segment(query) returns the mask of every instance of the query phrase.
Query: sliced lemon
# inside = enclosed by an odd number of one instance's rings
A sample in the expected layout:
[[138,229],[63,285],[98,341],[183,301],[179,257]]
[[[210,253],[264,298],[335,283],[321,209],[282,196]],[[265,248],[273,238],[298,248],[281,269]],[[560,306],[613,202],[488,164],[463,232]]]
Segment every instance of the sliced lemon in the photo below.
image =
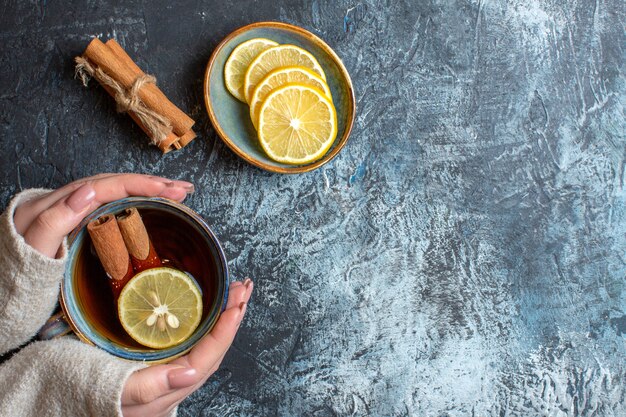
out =
[[258,54],[265,50],[279,44],[271,40],[263,38],[255,38],[244,42],[236,46],[225,63],[224,72],[225,85],[231,94],[242,102],[246,102],[244,91],[244,79],[246,71],[251,63]]
[[126,331],[134,340],[143,345],[157,349],[162,349],[176,345],[187,339],[194,331],[200,322],[203,310],[201,293],[196,283],[186,274],[176,269],[162,267],[145,270],[136,275],[125,285],[118,299],[118,313],[121,324]]
[[275,69],[282,67],[295,66],[300,66],[308,68],[312,70],[316,73],[324,80],[326,80],[324,72],[317,60],[311,53],[295,45],[279,45],[265,50],[262,52],[253,60],[245,74],[244,83],[244,91],[246,102],[250,103],[254,89],[268,73]]
[[325,96],[332,101],[331,91],[325,81],[312,71],[303,67],[294,66],[290,67],[279,68],[272,71],[257,85],[252,95],[250,103],[250,116],[255,128],[258,126],[258,119],[261,106],[267,97],[274,89],[290,83],[297,83],[311,86],[324,92]]
[[335,109],[332,103],[323,92],[307,85],[297,84],[288,84],[271,92],[261,107],[260,111],[258,133],[260,144],[270,158],[276,161],[296,165],[310,163],[320,158],[328,151],[337,136],[337,118]]

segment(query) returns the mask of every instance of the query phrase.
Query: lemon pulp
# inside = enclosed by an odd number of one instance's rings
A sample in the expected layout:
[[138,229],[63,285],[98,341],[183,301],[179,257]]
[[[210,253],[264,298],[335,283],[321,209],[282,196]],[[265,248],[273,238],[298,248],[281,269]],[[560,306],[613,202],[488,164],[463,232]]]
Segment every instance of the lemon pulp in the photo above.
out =
[[261,107],[259,118],[258,134],[260,144],[269,157],[279,162],[290,164],[304,164],[312,162],[320,158],[328,151],[337,136],[337,118],[335,109],[332,103],[321,91],[309,86],[297,84],[288,84],[273,91],[267,98]]
[[244,94],[247,102],[250,103],[254,89],[258,84],[268,73],[277,68],[291,66],[301,66],[310,69],[317,74],[324,80],[326,80],[324,72],[317,60],[311,53],[297,46],[288,44],[286,45],[280,45],[269,48],[260,53],[250,64],[245,74],[244,81]]
[[199,288],[193,279],[183,272],[172,268],[160,267],[146,270],[134,276],[125,286],[120,294],[118,301],[118,316],[123,327],[134,340],[143,345],[157,349],[161,349],[177,345],[191,336],[199,324],[202,316],[202,298]]
[[224,71],[224,76],[225,84],[229,92],[239,100],[246,103],[244,91],[244,79],[246,71],[251,63],[259,53],[271,47],[278,45],[277,43],[271,40],[263,38],[255,38],[244,42],[235,47],[231,53],[225,64]]
[[304,67],[294,66],[290,67],[281,67],[270,72],[255,88],[250,103],[250,116],[255,128],[258,128],[258,119],[261,106],[269,94],[277,88],[290,83],[296,83],[309,85],[323,91],[326,97],[331,99],[331,93],[327,83],[311,70]]

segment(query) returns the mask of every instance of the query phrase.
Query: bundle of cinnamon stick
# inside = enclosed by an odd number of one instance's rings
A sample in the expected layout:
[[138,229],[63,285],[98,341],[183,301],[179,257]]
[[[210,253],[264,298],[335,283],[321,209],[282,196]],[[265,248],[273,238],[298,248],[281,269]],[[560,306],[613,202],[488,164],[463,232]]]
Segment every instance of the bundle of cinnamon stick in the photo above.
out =
[[162,263],[150,239],[142,219],[136,208],[130,208],[115,216],[110,214],[104,215],[92,221],[86,226],[99,259],[105,271],[109,277],[109,283],[116,299],[127,282],[136,274],[147,269],[161,266]]
[[95,78],[116,101],[119,112],[128,112],[133,119],[150,138],[152,143],[160,148],[163,153],[182,148],[192,141],[197,136],[191,127],[196,122],[172,103],[157,86],[155,78],[144,73],[116,41],[112,39],[104,43],[95,37],[87,47],[82,56],[75,58],[77,74],[86,86],[88,78]]

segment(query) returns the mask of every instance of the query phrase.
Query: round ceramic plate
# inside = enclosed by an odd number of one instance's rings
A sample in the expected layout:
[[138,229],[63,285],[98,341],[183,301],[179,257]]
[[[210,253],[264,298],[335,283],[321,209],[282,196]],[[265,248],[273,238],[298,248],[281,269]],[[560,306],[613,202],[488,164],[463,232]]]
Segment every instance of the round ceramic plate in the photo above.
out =
[[[345,145],[352,129],[355,117],[355,101],[352,83],[348,73],[340,59],[326,43],[311,33],[299,27],[277,22],[259,22],[240,28],[229,35],[217,46],[210,59],[206,70],[204,82],[204,92],[205,102],[210,119],[218,134],[227,145],[238,155],[253,165],[269,171],[281,173],[300,173],[310,171],[319,167],[333,159]],[[307,50],[315,56],[324,70],[332,95],[338,118],[338,132],[334,144],[324,157],[309,164],[296,166],[275,162],[267,156],[258,142],[257,135],[249,116],[249,106],[233,97],[225,87],[223,71],[225,63],[234,48],[241,43],[252,38],[267,38],[282,44],[291,44],[299,46]]]

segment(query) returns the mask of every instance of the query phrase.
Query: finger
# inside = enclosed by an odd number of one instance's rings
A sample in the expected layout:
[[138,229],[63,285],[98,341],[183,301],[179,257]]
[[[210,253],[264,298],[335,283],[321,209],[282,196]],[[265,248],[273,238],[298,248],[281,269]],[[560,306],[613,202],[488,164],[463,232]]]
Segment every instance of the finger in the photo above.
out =
[[[157,365],[134,372],[127,380],[122,393],[121,401],[122,405],[130,405],[147,404],[153,402],[163,396],[184,388],[195,384],[200,378],[195,370],[175,365]],[[193,373],[194,378],[187,377],[186,384],[179,383],[183,380],[179,376],[186,373],[188,376]],[[178,378],[172,378],[172,375],[178,375]]]
[[[171,410],[181,402],[188,396],[201,387],[214,372],[213,370],[212,372],[202,375],[198,373],[196,375],[197,379],[194,384],[187,387],[182,387],[179,389],[173,390],[166,394],[156,399],[146,407],[142,407],[138,405],[131,406],[127,416],[126,409],[123,415],[126,417],[153,415],[164,410]],[[226,352],[219,359],[213,368],[216,370],[218,369],[225,356]]]
[[66,196],[85,183],[93,183],[97,191],[102,191],[102,189],[107,183],[118,182],[126,182],[138,180],[139,178],[148,179],[159,183],[180,185],[182,187],[192,185],[184,181],[176,181],[161,177],[141,174],[111,173],[105,173],[77,180],[53,191],[39,201],[35,207],[42,210],[48,207],[58,200]]
[[251,297],[254,287],[254,283],[250,278],[246,278],[245,282],[244,280],[244,284],[246,287],[246,294],[244,298],[244,303],[248,303]]
[[[169,401],[174,402],[179,396],[180,392],[187,391],[191,392],[194,388],[183,389],[184,385],[195,385],[200,386],[209,375],[207,371],[220,363],[232,341],[245,311],[245,303],[241,300],[247,300],[249,287],[240,282],[233,282],[231,286],[228,303],[234,305],[223,313],[211,333],[204,338],[187,356],[178,359],[171,365],[173,369],[164,370],[165,364],[145,369],[133,374],[126,385],[130,388],[123,398],[122,404],[143,404],[154,401],[162,396],[167,395]],[[152,380],[152,385],[144,383],[145,389],[141,391],[137,391],[134,384]],[[197,375],[184,374],[191,367],[198,371]],[[207,342],[208,336],[213,336],[211,345]],[[203,358],[197,354],[210,353],[210,355]],[[201,366],[193,366],[194,359],[197,363]],[[202,351],[196,351],[200,347],[204,347]]]
[[230,346],[234,338],[240,323],[245,313],[246,306],[245,302],[225,310],[221,315],[213,330],[201,340],[190,352],[187,357],[189,364],[199,372],[206,375],[210,373],[219,359],[223,356]]
[[235,306],[239,306],[245,299],[247,288],[243,283],[239,281],[234,281],[230,286],[228,299],[226,307],[226,310]]
[[32,247],[41,253],[49,257],[54,258],[57,254],[60,246],[65,236],[80,223],[96,196],[95,191],[88,183],[79,188],[67,197],[59,201],[49,208],[41,212],[34,220],[24,234],[24,240]]
[[117,176],[100,179],[93,181],[93,185],[96,190],[96,199],[97,203],[102,204],[131,196],[139,196],[152,197],[159,196],[181,201],[185,198],[188,193],[193,192],[193,184],[183,181],[175,181],[139,174],[122,174]]
[[219,369],[228,351],[227,351],[222,354],[222,355],[214,365],[210,372],[206,375],[204,377],[201,382],[202,384],[212,375]]
[[[238,305],[242,312],[241,317],[238,323],[236,328],[235,333],[239,330],[243,317],[247,309],[247,302],[249,301],[253,288],[253,284],[250,279],[246,279],[243,285],[245,287],[245,291],[242,295],[242,301]],[[206,374],[203,380],[200,385],[211,375],[217,371],[221,365],[229,349],[226,349],[218,360],[214,363]]]
[[[25,203],[16,209],[14,220],[18,233],[22,234],[38,215],[85,184],[91,183],[96,191],[96,199],[101,204],[132,195],[141,196],[160,196],[178,201],[182,201],[188,193],[193,192],[193,184],[185,181],[178,181],[160,177],[140,174],[100,174],[95,176],[82,179],[68,184],[34,201]],[[92,209],[98,207],[93,205]]]
[[[173,391],[157,399],[153,404],[157,410],[169,407],[172,409],[185,398],[203,385],[210,376],[218,370],[227,353],[227,348],[216,361],[212,364],[207,372],[203,374],[199,373],[200,379],[195,384],[188,387]],[[189,354],[178,359],[174,362],[186,367],[191,367],[191,354]],[[246,306],[244,303],[242,310],[242,318],[245,314]],[[240,319],[237,325],[237,330],[241,323]],[[236,309],[241,307],[235,307]]]
[[[244,283],[246,287],[246,292],[244,295],[244,301],[240,304],[240,308],[242,308],[242,319],[247,309],[247,302],[249,301],[253,287],[253,283],[250,279],[246,279]],[[218,370],[226,355],[228,351],[226,350],[214,365],[212,369],[210,370],[209,375],[206,376],[205,380],[212,374]],[[237,326],[237,332],[241,324],[242,320],[240,320]]]
[[16,209],[14,217],[14,223],[19,234],[23,234],[28,227],[40,213],[48,208],[61,199],[66,197],[81,186],[91,180],[113,176],[118,174],[100,174],[95,176],[89,177],[69,183],[38,198],[31,201],[26,202],[22,204]]
[[[217,360],[211,364],[207,364],[210,365],[209,371],[204,373],[202,380],[199,381],[198,386],[202,385],[210,375],[217,371],[223,360],[228,351],[229,350],[225,350]],[[190,359],[190,354],[181,357],[176,359],[173,363],[181,366],[186,368],[190,368],[192,367]],[[237,331],[241,323],[241,319],[237,327]],[[248,307],[244,307],[244,315],[245,313],[245,308]]]
[[[171,410],[192,392],[202,385],[203,376],[194,369],[177,365],[162,365],[151,368],[147,368],[132,375],[134,379],[129,381],[124,389],[122,399],[123,413],[124,417],[143,416],[149,415],[153,416],[168,415]],[[158,368],[153,373],[152,368]]]

